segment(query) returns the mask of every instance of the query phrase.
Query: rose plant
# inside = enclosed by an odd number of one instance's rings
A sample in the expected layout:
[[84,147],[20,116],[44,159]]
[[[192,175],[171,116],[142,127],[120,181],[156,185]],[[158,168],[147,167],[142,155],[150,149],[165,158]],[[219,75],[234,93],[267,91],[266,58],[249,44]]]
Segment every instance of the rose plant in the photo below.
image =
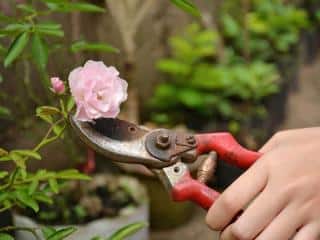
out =
[[[3,66],[10,71],[15,67],[19,68],[19,72],[23,73],[23,78],[16,83],[19,88],[23,88],[26,90],[20,93],[18,97],[19,102],[17,111],[12,112],[12,118],[25,118],[31,113],[25,109],[30,109],[31,106],[45,104],[51,101],[49,90],[50,82],[48,71],[48,64],[53,60],[52,55],[60,56],[61,53],[67,51],[74,54],[82,52],[99,52],[118,53],[117,49],[106,43],[94,42],[89,42],[84,39],[73,39],[71,43],[66,44],[64,40],[65,30],[60,21],[52,18],[53,15],[70,15],[77,12],[82,12],[100,14],[104,13],[105,9],[87,1],[51,0],[31,1],[25,0],[17,0],[13,1],[1,1],[0,6],[0,59],[3,63]],[[38,77],[34,79],[32,76],[32,69],[38,70]],[[44,94],[37,94],[36,89],[41,89]],[[8,111],[3,106],[1,112]],[[3,77],[4,81],[7,78]]]
[[[53,196],[58,193],[68,180],[90,180],[87,176],[74,169],[59,171],[50,171],[41,169],[33,173],[28,171],[29,160],[34,159],[39,160],[43,157],[38,152],[44,147],[59,139],[66,138],[66,128],[68,124],[68,116],[73,110],[75,103],[65,83],[56,77],[49,79],[47,72],[47,67],[50,54],[63,48],[68,49],[59,40],[65,35],[61,24],[55,21],[47,22],[47,18],[58,13],[71,13],[76,11],[102,13],[104,9],[88,2],[61,0],[47,0],[37,1],[17,0],[14,4],[0,3],[0,36],[0,58],[6,68],[19,63],[23,65],[24,78],[20,87],[28,94],[28,99],[20,97],[24,105],[29,99],[34,103],[43,103],[30,84],[30,75],[33,65],[38,69],[42,80],[41,84],[48,95],[50,94],[49,89],[53,92],[55,96],[50,95],[51,105],[38,107],[35,114],[49,125],[48,130],[38,144],[31,149],[9,149],[0,148],[0,163],[9,163],[10,169],[0,171],[0,213],[18,207],[31,209],[35,212],[39,212],[39,203],[51,204]],[[77,105],[77,115],[79,120],[90,121],[98,117],[115,117],[119,112],[119,106],[127,97],[126,92],[127,84],[119,78],[119,74],[114,67],[106,67],[102,63],[88,62],[88,65],[94,65],[89,72],[89,76],[85,66],[75,71],[69,79],[71,89]],[[90,43],[83,40],[73,42],[69,50],[73,53],[84,51],[117,52],[119,51],[106,43]],[[62,229],[56,229],[49,227],[42,227],[42,234],[45,239],[56,240],[64,239],[75,231],[75,227],[69,227]],[[0,228],[0,239],[13,240],[9,233],[14,230],[27,231],[32,233],[36,239],[40,239],[36,229],[16,226],[5,226]],[[108,239],[122,239],[143,227],[143,223],[137,223],[122,228]],[[187,0],[171,0],[175,5],[188,12],[198,16],[199,12],[193,4]],[[9,115],[11,110],[0,106],[0,116]],[[88,76],[95,79],[85,80]],[[99,80],[106,79],[108,84]],[[4,78],[0,75],[0,84]],[[0,97],[7,95],[0,92]],[[70,78],[77,79],[74,83]],[[95,237],[95,240],[105,238]],[[88,80],[89,86],[85,85]],[[96,78],[95,74],[101,76]],[[84,79],[84,84],[80,83]]]
[[[39,210],[39,206],[44,204],[52,204],[54,195],[59,193],[66,182],[70,180],[89,180],[89,177],[74,169],[58,171],[49,171],[41,169],[34,173],[29,173],[27,170],[28,160],[32,159],[41,160],[40,149],[56,140],[64,137],[64,131],[68,123],[68,116],[71,115],[76,102],[77,109],[76,114],[77,118],[82,121],[94,121],[94,119],[101,117],[115,117],[120,111],[120,104],[127,99],[127,83],[119,77],[119,72],[113,67],[106,67],[103,62],[88,61],[84,66],[74,69],[69,76],[69,81],[70,89],[74,97],[70,96],[66,83],[57,77],[51,78],[51,89],[58,100],[56,106],[42,106],[37,108],[36,115],[50,125],[49,129],[41,141],[32,149],[22,149],[6,150],[0,147],[0,162],[6,162],[13,163],[14,167],[13,171],[0,171],[0,213],[7,210],[17,207],[22,208],[31,208],[36,214]],[[60,229],[55,229],[51,227],[42,227],[42,235],[47,239],[63,239],[77,230],[73,227],[68,227]],[[122,228],[108,239],[121,239],[134,233],[145,226],[145,223],[138,222]],[[0,239],[14,239],[7,232],[14,230],[25,231],[31,232],[38,240],[39,238],[37,229],[15,226],[5,226],[0,229]],[[94,239],[105,239],[96,236]]]

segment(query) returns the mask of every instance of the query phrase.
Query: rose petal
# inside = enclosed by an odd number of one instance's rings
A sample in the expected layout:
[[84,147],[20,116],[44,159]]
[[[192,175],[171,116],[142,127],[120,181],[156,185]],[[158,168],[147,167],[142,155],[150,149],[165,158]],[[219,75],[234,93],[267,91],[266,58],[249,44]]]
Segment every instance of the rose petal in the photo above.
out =
[[116,117],[120,111],[120,104],[127,99],[127,90],[128,86],[127,82],[119,77],[119,73],[115,67],[107,67],[103,62],[99,62],[90,60],[85,63],[85,66],[74,69],[69,75],[69,84],[72,94],[75,99],[77,107],[76,118],[81,121],[90,121],[102,117]]

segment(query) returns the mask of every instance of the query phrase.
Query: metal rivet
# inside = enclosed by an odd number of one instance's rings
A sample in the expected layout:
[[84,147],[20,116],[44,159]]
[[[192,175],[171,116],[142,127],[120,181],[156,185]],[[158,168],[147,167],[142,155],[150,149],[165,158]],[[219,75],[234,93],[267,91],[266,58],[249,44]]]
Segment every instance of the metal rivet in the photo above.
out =
[[159,148],[166,149],[170,146],[170,137],[169,135],[164,133],[165,134],[162,134],[158,136],[157,135],[156,144]]
[[180,168],[177,166],[175,167],[173,168],[175,169],[173,169],[175,173],[179,173],[180,172]]

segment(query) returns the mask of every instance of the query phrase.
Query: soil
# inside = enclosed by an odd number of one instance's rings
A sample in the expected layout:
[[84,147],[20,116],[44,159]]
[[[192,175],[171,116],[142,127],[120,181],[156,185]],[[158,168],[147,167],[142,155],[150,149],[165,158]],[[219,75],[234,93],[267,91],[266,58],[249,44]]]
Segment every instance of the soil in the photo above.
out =
[[[320,97],[320,58],[312,65],[303,67],[300,74],[297,90],[290,93],[288,108],[287,106],[286,118],[284,123],[279,130],[284,129],[299,128],[315,126],[320,126],[320,113],[319,109]],[[154,232],[151,233],[151,240],[174,240],[178,239],[191,240],[197,239],[206,240],[218,240],[218,235],[216,232],[212,232],[205,224],[205,218],[206,212],[198,208],[192,219],[186,224],[178,228],[170,230]]]
[[130,208],[133,209],[139,206],[143,201],[145,193],[136,180],[129,177],[104,174],[94,175],[91,181],[75,181],[69,182],[62,188],[60,193],[53,197],[53,204],[40,204],[40,209],[39,213],[35,213],[31,210],[27,209],[22,211],[23,214],[31,217],[38,222],[51,225],[72,224],[81,224],[105,217],[110,218],[119,216],[122,212]]

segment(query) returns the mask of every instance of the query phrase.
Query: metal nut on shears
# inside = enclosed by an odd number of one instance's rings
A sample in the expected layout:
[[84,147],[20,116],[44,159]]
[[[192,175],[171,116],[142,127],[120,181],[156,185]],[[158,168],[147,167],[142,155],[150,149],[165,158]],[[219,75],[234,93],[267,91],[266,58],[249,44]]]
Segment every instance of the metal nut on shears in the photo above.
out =
[[164,133],[159,135],[158,135],[156,139],[156,146],[162,149],[166,149],[170,147],[171,142],[170,141],[170,136],[168,134]]
[[196,144],[196,140],[194,136],[190,135],[191,136],[187,136],[186,139],[187,143],[191,145],[192,145]]

